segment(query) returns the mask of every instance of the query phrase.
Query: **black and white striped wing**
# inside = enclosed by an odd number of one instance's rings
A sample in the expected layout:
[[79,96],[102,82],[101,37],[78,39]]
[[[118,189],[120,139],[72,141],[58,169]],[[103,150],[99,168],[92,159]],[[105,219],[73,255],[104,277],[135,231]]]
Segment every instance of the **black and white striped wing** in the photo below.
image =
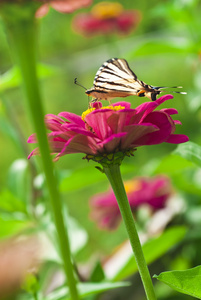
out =
[[135,94],[144,88],[144,83],[138,80],[136,75],[130,68],[126,60],[122,59],[112,58],[107,61],[100,67],[95,76],[93,84],[95,89],[97,90],[112,91],[117,91],[126,93],[131,94]]

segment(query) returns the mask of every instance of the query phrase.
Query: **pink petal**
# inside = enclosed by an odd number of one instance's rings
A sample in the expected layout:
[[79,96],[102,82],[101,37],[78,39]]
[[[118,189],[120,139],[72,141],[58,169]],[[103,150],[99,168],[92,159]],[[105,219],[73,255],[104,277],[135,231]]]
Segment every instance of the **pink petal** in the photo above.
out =
[[159,110],[162,111],[170,115],[177,114],[178,114],[178,111],[176,109],[172,108],[165,108],[167,109],[163,109]]
[[141,15],[139,11],[133,10],[125,10],[117,19],[117,23],[119,30],[123,33],[128,33],[133,29],[135,28],[138,23],[139,23],[141,19]]
[[178,125],[182,125],[181,121],[177,120],[174,120],[174,124]]
[[36,134],[32,134],[31,137],[30,135],[27,141],[27,143],[37,143],[37,139]]
[[45,124],[47,129],[53,131],[61,131],[62,129],[61,124],[53,120],[45,120]]
[[49,140],[49,144],[51,151],[52,154],[58,153],[62,150],[64,145],[66,141],[64,140],[65,141],[61,140],[63,141],[57,140]]
[[170,94],[165,94],[167,95],[162,96],[155,101],[158,105],[159,105],[166,101],[174,98],[174,96]]
[[46,114],[45,117],[46,122],[47,121],[51,121],[51,120],[56,122],[57,120],[58,123],[62,123],[65,121],[63,119],[56,115],[52,114]]
[[72,27],[74,31],[82,34],[86,36],[89,36],[93,34],[93,33],[97,33],[97,30],[99,30],[101,22],[92,16],[88,13],[80,13],[74,16],[72,23]]
[[73,153],[81,153],[90,154],[94,155],[98,153],[98,151],[103,152],[103,151],[102,147],[98,146],[97,141],[93,138],[81,135],[78,135],[74,137],[66,148],[64,154]]
[[96,136],[102,140],[106,139],[108,137],[112,134],[113,134],[112,130],[107,124],[107,120],[113,113],[114,115],[114,111],[110,110],[103,109],[101,110],[96,110],[91,113],[87,115],[85,119],[88,125],[92,128],[96,135]]
[[[142,122],[145,117],[161,104],[166,101],[173,98],[173,96],[169,94],[161,97],[155,101],[153,102],[147,102],[142,104],[136,108],[138,117],[138,121],[140,122]],[[141,118],[141,121],[140,120]]]
[[64,143],[63,147],[59,154],[59,156],[62,156],[64,153],[67,147],[70,143],[72,141],[73,137],[72,137],[65,143]]
[[112,132],[116,133],[119,132],[123,131],[124,126],[130,125],[131,123],[132,118],[136,113],[136,111],[132,109],[128,110],[125,109],[125,110],[117,112],[116,113],[111,115],[107,120],[107,123],[110,128],[111,128]]
[[[127,133],[126,137],[122,139],[121,145],[122,149],[128,149],[132,147],[139,146],[141,145],[139,141],[140,140],[146,141],[146,136],[151,133],[157,132],[159,130],[156,125],[150,124],[133,124],[135,125],[130,125],[125,127],[124,130],[128,132]],[[145,139],[144,137],[145,135]]]
[[62,112],[57,115],[60,116],[68,120],[69,121],[74,123],[80,126],[85,127],[85,123],[84,122],[81,118],[81,117],[73,113],[66,112]]
[[71,124],[67,125],[65,123],[62,127],[62,130],[67,131],[72,131],[78,134],[82,134],[88,136],[94,137],[95,139],[96,135],[95,134],[88,130],[79,127],[74,125],[75,124]]
[[32,158],[31,157],[35,155],[39,155],[39,148],[36,148],[28,155],[28,159]]
[[142,122],[145,117],[154,110],[158,106],[156,102],[146,102],[144,103],[143,103],[139,106],[136,108],[136,116],[135,116],[133,121],[136,123]]
[[35,17],[37,18],[41,18],[47,14],[49,10],[49,4],[43,4],[36,12]]
[[92,4],[92,0],[52,0],[51,3],[52,8],[53,8],[58,11],[62,13],[71,13],[78,9],[83,8],[81,7],[86,7]]
[[165,141],[168,143],[177,144],[182,143],[190,141],[189,140],[188,136],[180,134],[173,134]]
[[152,145],[161,143],[166,141],[167,139],[170,135],[175,129],[175,126],[173,121],[168,115],[164,113],[159,111],[155,111],[155,112],[150,113],[145,119],[144,121],[152,123],[152,124],[157,126],[159,130],[157,132],[153,132],[148,134],[147,135],[140,138],[136,141],[138,145]]
[[48,139],[52,141],[60,141],[65,143],[70,138],[76,135],[76,134],[71,132],[55,131],[57,132],[52,132],[48,134]]
[[122,133],[114,134],[112,135],[103,141],[97,144],[100,145],[106,152],[110,153],[115,152],[116,149],[119,148],[119,147],[121,140],[120,138],[126,135],[128,133],[124,132],[120,132]]

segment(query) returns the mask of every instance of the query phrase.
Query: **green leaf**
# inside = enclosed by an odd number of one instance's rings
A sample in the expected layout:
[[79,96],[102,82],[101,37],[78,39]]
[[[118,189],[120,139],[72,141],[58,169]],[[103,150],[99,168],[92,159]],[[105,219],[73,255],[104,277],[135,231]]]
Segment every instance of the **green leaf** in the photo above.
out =
[[[195,225],[196,225],[200,226],[198,228],[200,227],[201,223],[201,217],[200,219],[201,213],[201,206],[196,206],[194,207],[189,207],[186,212],[185,215],[186,220],[187,218],[188,223]],[[193,230],[194,232],[195,234],[195,229]],[[201,235],[201,232],[200,233]]]
[[[77,190],[88,186],[92,184],[98,183],[107,180],[105,174],[104,174],[97,170],[93,165],[93,167],[89,166],[91,167],[87,167],[80,169],[76,170],[72,173],[69,173],[66,178],[65,178],[61,181],[60,188],[61,192],[67,192]],[[133,165],[128,165],[124,164],[121,166],[121,170],[122,174],[126,174],[132,172],[134,172],[135,168]]]
[[40,63],[40,64],[37,65],[37,71],[39,79],[42,79],[50,77],[56,75],[58,73],[58,69],[55,67],[45,64]]
[[68,215],[68,219],[67,219],[64,214],[65,220],[65,222],[68,229],[68,231],[70,242],[71,250],[74,254],[76,253],[86,245],[88,239],[88,235],[85,229],[79,224],[77,220],[69,216]]
[[[0,76],[0,80],[1,84],[0,87],[0,91],[3,91],[12,88],[18,87],[21,83],[22,81],[21,74],[18,67],[15,66],[9,70],[2,75]],[[58,72],[56,69],[50,66],[42,64],[38,64],[37,69],[39,78],[41,79],[49,77],[53,75],[57,72]]]
[[25,204],[16,197],[8,190],[3,190],[0,194],[0,210],[1,210],[12,213],[19,212],[26,214],[26,208]]
[[156,168],[154,173],[164,173],[171,174],[178,173],[184,170],[185,169],[192,168],[193,164],[182,157],[178,157],[178,155],[172,155],[177,153],[175,153],[174,151],[174,153],[162,159]]
[[90,276],[90,281],[93,282],[100,282],[104,280],[105,279],[105,275],[102,267],[100,262],[98,261],[93,270],[91,275]]
[[6,238],[12,235],[17,234],[21,231],[28,227],[30,224],[30,222],[22,220],[9,219],[7,215],[3,217],[1,214],[0,219],[0,239],[2,238]]
[[[172,182],[174,182],[174,186],[177,187],[178,190],[182,190],[183,192],[197,194],[197,195],[201,195],[201,191],[200,182],[196,182],[196,178],[200,178],[196,174],[199,170],[192,160],[188,160],[187,157],[181,157],[183,156],[179,149],[180,145],[173,153],[165,157],[156,164],[155,168],[151,170],[151,174],[159,174],[164,173],[170,176],[171,176]],[[189,146],[195,149],[194,145],[188,146],[188,144],[194,144],[189,142],[189,143],[184,144],[180,144],[182,149],[183,147],[190,147]],[[181,152],[185,153],[181,150]]]
[[[183,239],[186,233],[186,228],[183,226],[175,226],[165,231],[159,236],[148,241],[142,246],[144,255],[147,263],[148,265],[160,257],[168,251],[171,247],[175,245]],[[134,255],[130,256],[125,264],[118,272],[114,277],[113,280],[121,280],[133,274],[138,270],[136,262],[134,256],[132,256]]]
[[[126,287],[130,285],[130,283],[128,282],[119,282],[113,283],[115,282],[109,282],[93,283],[87,282],[89,283],[78,283],[77,286],[80,298],[83,298],[87,296],[97,294],[108,290],[117,288],[122,287]],[[69,295],[69,289],[65,287],[61,287],[63,288],[60,288],[48,295],[44,300],[60,300],[64,299],[67,300],[71,300],[71,298]]]
[[26,159],[16,159],[12,164],[9,170],[8,175],[8,187],[13,194],[19,199],[24,201],[25,204],[28,201],[29,197],[30,189],[29,191],[30,185],[29,175],[28,160]]
[[182,44],[177,43],[173,43],[170,40],[166,42],[163,41],[165,40],[156,40],[154,41],[147,41],[141,45],[135,50],[133,51],[132,56],[133,58],[138,56],[153,55],[160,55],[164,53],[175,53],[179,54],[186,53],[189,48],[189,45],[186,43],[180,43]]
[[172,179],[174,183],[174,186],[178,189],[176,190],[180,190],[183,192],[192,194],[196,195],[201,196],[201,186],[196,183],[195,181],[195,177],[190,179],[189,178],[185,172],[181,173],[176,175],[178,176],[172,176]]
[[[47,250],[45,254],[46,256],[46,260],[49,261],[55,262],[59,264],[62,264],[62,260],[60,256],[60,253],[57,241],[57,236],[54,225],[52,219],[48,213],[41,218],[41,222],[39,228],[41,232],[42,238],[45,242],[47,246]],[[64,219],[65,227],[68,228],[68,232],[70,243],[71,253],[75,254],[83,248],[86,244],[88,240],[88,235],[85,229],[79,224],[77,220],[69,216],[67,210],[65,206],[64,205],[62,210],[64,215]],[[42,206],[40,203],[40,207],[42,210]]]
[[176,149],[175,149],[173,153],[180,156],[193,163],[201,167],[201,146],[200,146],[195,143],[191,142],[189,142],[182,144],[178,145]]
[[24,281],[21,286],[21,288],[27,292],[32,294],[36,293],[39,289],[39,284],[38,279],[35,275],[31,273],[27,273],[27,274]]
[[201,266],[197,266],[197,267],[190,269],[179,271],[174,271],[164,272],[158,275],[159,276],[155,275],[153,277],[163,282],[169,286],[173,289],[181,293],[189,295],[199,299],[201,299],[201,283],[200,285],[201,279]]
[[4,134],[5,136],[10,138],[15,144],[16,147],[17,145],[17,148],[21,151],[22,148],[18,137],[15,130],[10,123],[3,114],[3,112],[0,112],[0,132]]

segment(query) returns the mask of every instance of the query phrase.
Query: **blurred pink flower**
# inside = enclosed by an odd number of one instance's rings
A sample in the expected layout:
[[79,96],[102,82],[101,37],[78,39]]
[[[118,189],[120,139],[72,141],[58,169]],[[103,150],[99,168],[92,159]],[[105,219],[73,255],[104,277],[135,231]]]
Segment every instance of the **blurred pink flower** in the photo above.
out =
[[50,6],[57,11],[63,13],[71,13],[78,9],[85,7],[86,7],[92,4],[92,0],[37,0],[45,3],[38,9],[36,13],[36,17],[42,17],[48,13],[49,9]]
[[14,238],[6,240],[0,242],[0,271],[1,269],[0,276],[0,299],[13,299],[17,299],[13,294],[19,290],[27,275],[30,274],[30,271],[37,271],[39,265],[41,246],[37,238],[35,237],[26,238],[23,235],[23,238]]
[[73,29],[77,32],[82,34],[86,36],[101,34],[114,34],[115,32],[123,34],[127,34],[131,32],[138,24],[140,22],[141,16],[140,12],[136,10],[124,10],[122,5],[117,2],[100,2],[93,7],[90,13],[81,13],[76,15],[73,20],[72,25]]
[[[57,154],[56,159],[66,154],[73,153],[83,153],[87,154],[87,158],[105,157],[106,155],[113,154],[118,152],[126,154],[127,151],[134,151],[137,147],[145,145],[152,145],[159,144],[164,142],[176,144],[182,143],[188,141],[188,136],[181,134],[174,134],[176,128],[175,124],[181,124],[179,120],[174,121],[170,116],[178,113],[176,109],[171,108],[154,111],[154,109],[167,100],[174,97],[171,95],[165,95],[153,102],[146,102],[134,109],[130,108],[131,104],[128,102],[119,102],[106,107],[102,107],[102,103],[96,102],[93,107],[84,112],[82,117],[68,112],[62,112],[57,116],[52,114],[46,115],[45,119],[46,127],[51,131],[48,135],[48,138],[52,154]],[[34,134],[28,138],[28,143],[37,143],[36,135]],[[28,158],[39,153],[38,147],[31,152]]]
[[[124,184],[130,206],[133,213],[135,213],[140,206],[145,205],[149,207],[153,211],[159,210],[165,206],[166,202],[171,194],[172,190],[169,178],[165,176],[160,175],[152,178],[141,177],[132,179]],[[97,194],[92,197],[90,202],[91,210],[91,217],[97,224],[99,228],[104,229],[116,229],[119,224],[121,220],[121,216],[117,201],[113,192],[111,188],[106,192]]]

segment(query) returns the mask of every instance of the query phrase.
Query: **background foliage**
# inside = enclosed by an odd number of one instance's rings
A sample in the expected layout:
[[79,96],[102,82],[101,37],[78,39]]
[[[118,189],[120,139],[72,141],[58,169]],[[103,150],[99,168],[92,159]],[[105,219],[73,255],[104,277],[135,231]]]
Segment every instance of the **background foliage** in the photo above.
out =
[[[200,131],[201,115],[200,111],[201,101],[200,87],[201,71],[200,61],[201,57],[201,3],[196,0],[149,1],[143,0],[135,3],[130,0],[123,3],[125,9],[137,9],[141,11],[142,19],[136,30],[127,36],[114,35],[110,36],[96,36],[89,38],[81,36],[74,32],[71,25],[73,18],[78,12],[68,15],[63,15],[51,9],[47,16],[39,20],[39,51],[38,56],[40,63],[38,67],[45,109],[45,113],[57,114],[62,111],[68,111],[80,114],[88,107],[88,100],[84,90],[73,84],[75,76],[87,88],[91,87],[95,73],[103,62],[112,57],[121,57],[127,59],[130,66],[143,81],[153,85],[182,85],[187,95],[176,94],[174,99],[164,105],[178,109],[180,119],[183,125],[177,127],[177,133],[187,134],[192,142],[201,145]],[[34,157],[29,163],[26,158],[31,149],[26,140],[33,130],[20,87],[21,80],[18,70],[13,65],[3,25],[0,26],[0,64],[1,68],[0,85],[0,138],[1,142],[0,153],[0,235],[2,239],[18,233],[30,226],[41,232],[51,228],[50,217],[44,218],[46,193],[40,168],[40,158]],[[171,237],[167,252],[161,249],[160,259],[151,265],[151,274],[174,269],[181,270],[197,266],[201,263],[200,253],[201,195],[200,172],[201,152],[199,146],[191,144],[187,151],[181,147],[176,150],[174,145],[163,144],[158,146],[142,147],[135,153],[135,157],[125,159],[122,168],[124,180],[139,175],[153,175],[162,173],[170,176],[176,195],[182,199],[184,209],[172,221],[168,226],[185,225],[186,235],[179,233],[176,246],[172,247]],[[122,224],[117,230],[111,233],[97,228],[89,217],[89,200],[91,196],[108,188],[106,177],[94,168],[95,163],[82,160],[83,154],[72,154],[62,158],[55,164],[60,180],[60,189],[66,213],[73,218],[70,225],[72,233],[74,257],[79,265],[91,272],[98,261],[104,261],[127,237]],[[156,290],[161,299],[187,299],[188,296],[180,296],[168,288],[157,282]],[[40,222],[33,217],[31,203],[37,204],[37,213],[43,215]],[[134,108],[145,100],[135,97],[128,97]],[[50,253],[50,261],[60,261],[56,254]],[[118,277],[122,279],[136,271],[132,270]],[[132,279],[135,283],[138,279],[135,275]],[[173,229],[172,237],[176,234]],[[150,259],[150,263],[156,259]],[[51,230],[49,234],[52,239]],[[115,294],[110,296],[115,298]]]

